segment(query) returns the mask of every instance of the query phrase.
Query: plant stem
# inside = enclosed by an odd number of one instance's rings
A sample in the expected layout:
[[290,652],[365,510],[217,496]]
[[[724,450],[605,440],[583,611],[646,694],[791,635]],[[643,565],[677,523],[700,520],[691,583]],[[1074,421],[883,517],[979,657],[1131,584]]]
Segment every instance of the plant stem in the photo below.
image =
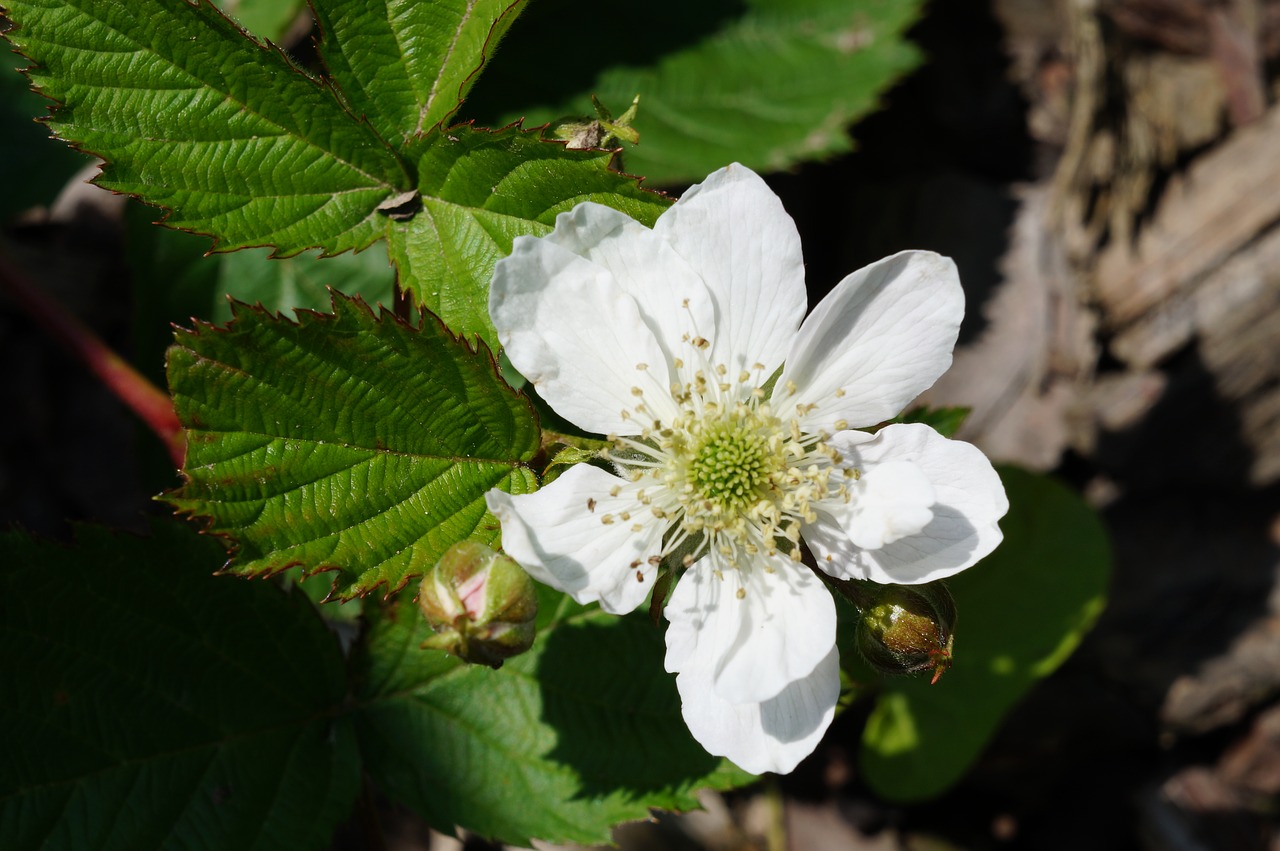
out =
[[768,824],[766,832],[766,848],[770,851],[787,851],[788,845],[785,811],[785,802],[780,785],[776,776],[771,776],[766,780],[764,792],[768,807]]
[[181,426],[169,396],[148,380],[111,349],[89,328],[25,277],[4,254],[0,254],[0,284],[21,308],[70,353],[93,373],[162,440],[176,466],[181,467],[185,456],[185,441]]

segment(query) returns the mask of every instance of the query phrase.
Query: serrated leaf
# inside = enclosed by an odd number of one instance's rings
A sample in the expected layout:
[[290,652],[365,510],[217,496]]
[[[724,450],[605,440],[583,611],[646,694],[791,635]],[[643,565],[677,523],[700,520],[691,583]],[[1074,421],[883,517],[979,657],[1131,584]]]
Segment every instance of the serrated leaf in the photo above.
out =
[[82,527],[73,547],[38,541],[18,532],[0,535],[0,717],[0,833],[7,851],[60,848],[81,851],[184,849],[259,851],[322,847],[349,812],[359,788],[359,762],[350,718],[339,716],[346,690],[345,663],[337,642],[302,594],[285,594],[276,586],[211,575],[222,560],[218,544],[179,524],[163,524],[148,539]]
[[1103,609],[1111,562],[1107,535],[1098,517],[1073,492],[1047,477],[1010,467],[1000,471],[1010,499],[1010,513],[1000,522],[1006,538],[997,550],[977,565],[947,580],[960,612],[955,635],[955,664],[933,687],[923,678],[889,680],[865,727],[860,763],[865,780],[882,796],[896,800],[919,800],[937,795],[957,781],[989,741],[1006,713],[1036,681],[1050,674],[1070,655]]
[[345,111],[331,91],[303,73],[277,50],[263,47],[206,2],[194,4],[181,0],[142,0],[127,4],[109,0],[4,0],[16,28],[5,36],[38,65],[28,73],[38,90],[60,102],[48,123],[60,137],[107,159],[98,183],[171,210],[166,224],[218,237],[218,250],[269,244],[285,256],[313,246],[331,253],[367,246],[386,228],[376,206],[413,185],[400,160],[372,130]]
[[511,127],[494,132],[460,125],[443,132],[431,133],[415,145],[423,207],[411,220],[388,224],[389,251],[400,273],[401,286],[464,339],[477,334],[495,352],[499,346],[488,312],[488,289],[495,263],[510,252],[515,236],[548,234],[557,215],[584,201],[594,201],[617,209],[650,226],[671,201],[663,196],[641,189],[635,179],[610,170],[608,153],[568,150],[563,144],[543,141],[534,133]]
[[[638,93],[640,144],[625,150],[625,169],[662,185],[696,181],[734,160],[762,172],[780,170],[800,162],[828,157],[853,149],[847,127],[875,107],[882,92],[919,62],[919,53],[901,35],[918,16],[923,0],[748,0],[746,11],[700,42],[652,58],[649,65],[635,60],[613,63],[568,100],[512,103],[506,89],[535,99],[556,85],[539,76],[537,63],[521,51],[542,55],[552,48],[573,59],[581,48],[590,56],[592,43],[608,45],[619,37],[595,30],[620,26],[602,11],[597,20],[576,20],[576,6],[565,13],[554,44],[523,42],[517,29],[503,59],[519,66],[519,73],[485,80],[476,97],[508,105],[502,121],[523,116],[530,127],[569,115],[593,116],[591,94],[613,109],[623,109]],[[686,13],[674,7],[665,14],[679,21]],[[684,6],[679,0],[664,0],[658,6]]]
[[298,324],[240,304],[228,330],[180,331],[169,356],[169,382],[178,414],[187,432],[186,484],[166,500],[178,508],[210,519],[212,531],[230,536],[238,546],[230,569],[245,575],[272,573],[298,563],[310,571],[337,568],[335,584],[349,598],[383,584],[389,593],[432,566],[452,543],[470,537],[491,544],[498,536],[498,524],[487,514],[483,494],[493,487],[521,493],[534,489],[537,479],[526,463],[539,447],[539,430],[531,406],[500,381],[490,357],[473,353],[430,317],[415,329],[384,315],[377,319],[362,303],[335,295],[332,315],[303,313]]
[[561,595],[544,588],[539,636],[532,651],[507,661],[500,670],[464,665],[441,653],[417,649],[429,633],[421,618],[405,606],[374,623],[357,661],[361,688],[357,725],[368,772],[388,795],[414,809],[440,830],[450,831],[456,825],[510,844],[528,846],[535,837],[558,843],[608,844],[614,824],[649,817],[649,808],[690,809],[699,806],[692,792],[700,788],[728,789],[757,779],[721,759],[710,756],[692,739],[683,721],[673,677],[664,671],[662,633],[640,615],[621,618],[578,606]]
[[315,0],[313,5],[324,36],[322,46],[325,62],[355,114],[366,116],[385,138],[401,144],[450,119],[498,43],[527,0]]

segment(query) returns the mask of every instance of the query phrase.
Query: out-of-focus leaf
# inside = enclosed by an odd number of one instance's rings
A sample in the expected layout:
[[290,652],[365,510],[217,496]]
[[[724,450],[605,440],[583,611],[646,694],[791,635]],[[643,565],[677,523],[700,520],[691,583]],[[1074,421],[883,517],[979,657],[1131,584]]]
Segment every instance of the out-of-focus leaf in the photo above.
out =
[[493,361],[468,349],[431,317],[415,329],[384,315],[380,319],[360,303],[335,296],[333,315],[302,313],[298,324],[240,305],[229,328],[179,332],[169,356],[169,384],[187,436],[186,485],[166,499],[178,508],[210,519],[212,530],[233,538],[237,547],[231,570],[246,575],[273,573],[298,564],[310,572],[332,568],[341,594],[349,598],[383,584],[390,593],[430,568],[453,543],[468,538],[494,543],[499,529],[485,507],[484,493],[492,488],[525,493],[537,483],[527,464],[539,446],[539,430],[531,406],[498,378]]
[[921,423],[926,424],[945,437],[952,437],[957,431],[971,412],[971,408],[959,406],[930,408],[922,406],[907,411],[897,418],[894,422],[911,423]]
[[926,678],[888,680],[865,729],[860,761],[865,779],[881,795],[896,800],[919,800],[937,795],[958,780],[984,747],[1007,712],[1035,682],[1051,673],[1069,656],[1103,609],[1110,566],[1109,540],[1099,519],[1074,493],[1052,479],[1013,468],[1000,470],[1012,508],[1001,524],[1006,539],[990,557],[947,581],[960,612],[955,635],[954,666],[932,687]]
[[[625,150],[625,169],[659,184],[690,183],[735,160],[759,171],[780,170],[800,162],[828,157],[853,149],[847,126],[876,107],[881,93],[919,62],[919,52],[903,39],[903,32],[918,17],[923,0],[747,0],[746,9],[696,44],[684,46],[642,62],[633,56],[602,69],[576,61],[579,50],[589,57],[620,42],[631,25],[623,11],[586,16],[567,8],[552,44],[526,45],[517,26],[499,64],[519,61],[511,54],[523,49],[555,52],[566,64],[545,63],[563,76],[563,67],[575,68],[586,81],[576,94],[564,100],[543,101],[536,63],[527,60],[520,66],[525,83],[517,89],[527,100],[509,105],[501,121],[523,116],[530,127],[569,115],[593,116],[592,93],[611,109],[622,110],[638,93],[640,145]],[[653,4],[677,21],[683,14],[674,0],[656,0]],[[597,31],[595,17],[613,24],[613,33]],[[494,94],[483,90],[478,94],[492,104]]]
[[350,718],[340,715],[346,691],[345,663],[337,642],[302,594],[282,592],[277,586],[211,575],[225,559],[219,544],[180,524],[157,524],[150,539],[82,527],[74,547],[41,542],[19,532],[0,535],[0,740],[0,834],[6,851],[33,849],[117,850],[198,848],[213,851],[264,851],[322,847],[350,810],[360,785],[359,761]]
[[215,0],[220,9],[252,34],[263,40],[269,40],[275,43],[280,43],[289,28],[307,6],[303,0]]
[[692,793],[699,788],[729,788],[755,779],[724,760],[710,756],[692,739],[683,721],[673,677],[664,671],[662,634],[642,615],[621,618],[578,606],[564,596],[543,587],[539,635],[532,651],[507,661],[500,670],[464,665],[443,653],[417,649],[430,631],[409,605],[376,620],[357,662],[362,687],[357,725],[369,773],[387,794],[417,811],[440,830],[451,830],[455,824],[507,843],[528,846],[533,838],[590,844],[608,844],[615,823],[649,817],[649,808],[690,809],[699,805]]

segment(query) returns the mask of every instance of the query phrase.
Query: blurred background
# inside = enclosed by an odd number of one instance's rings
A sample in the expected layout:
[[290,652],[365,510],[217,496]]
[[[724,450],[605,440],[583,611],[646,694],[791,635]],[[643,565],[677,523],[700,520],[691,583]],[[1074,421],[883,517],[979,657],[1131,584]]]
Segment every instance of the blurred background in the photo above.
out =
[[[974,409],[958,433],[996,460],[1055,475],[1101,515],[1115,556],[1107,609],[1075,654],[1016,705],[965,778],[938,798],[907,803],[883,799],[860,775],[856,750],[870,708],[857,702],[837,720],[823,744],[794,774],[726,795],[706,795],[706,812],[620,828],[616,839],[626,848],[961,849],[1280,849],[1280,269],[1280,3],[1275,0],[938,0],[924,5],[907,35],[921,58],[850,131],[854,150],[791,163],[767,176],[803,233],[812,303],[851,270],[902,248],[929,248],[955,257],[968,293],[968,312],[955,364],[925,401]],[[0,205],[7,244],[25,269],[38,270],[42,286],[158,382],[169,320],[223,317],[225,292],[252,300],[289,288],[291,304],[325,305],[324,286],[359,278],[370,301],[390,298],[390,273],[376,250],[343,261],[342,272],[303,262],[258,281],[256,259],[200,263],[207,240],[153,228],[156,212],[83,183],[96,167],[29,121],[42,108],[6,70],[0,150],[7,197]],[[0,419],[0,524],[65,538],[74,520],[143,529],[153,494],[178,484],[162,448],[121,406],[0,292],[0,350],[7,415]],[[642,20],[607,44],[606,59],[694,42],[734,5],[707,3],[689,30]],[[482,840],[432,835],[414,816],[388,805],[383,814],[390,848],[488,848]],[[510,85],[497,62],[473,94],[469,115],[495,123],[511,116]],[[585,35],[545,59],[581,86],[601,63],[598,37]],[[294,10],[279,23],[281,43],[307,62],[310,27]],[[531,13],[509,35],[512,52],[543,23]],[[676,193],[693,180],[674,174],[660,185]],[[540,92],[542,102],[557,103],[564,92]],[[166,300],[138,297],[163,287]]]

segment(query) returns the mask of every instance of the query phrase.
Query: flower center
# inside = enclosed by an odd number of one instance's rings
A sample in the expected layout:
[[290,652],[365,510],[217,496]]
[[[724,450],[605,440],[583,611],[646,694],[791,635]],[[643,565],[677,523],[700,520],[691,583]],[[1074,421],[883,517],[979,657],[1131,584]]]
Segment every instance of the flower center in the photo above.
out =
[[[762,388],[763,365],[753,372],[743,371],[733,378],[723,366],[693,371],[690,380],[672,385],[671,392],[676,411],[670,421],[657,421],[646,407],[640,389],[632,391],[641,401],[623,416],[640,424],[634,437],[613,436],[617,450],[609,456],[638,487],[637,499],[665,529],[661,559],[680,552],[686,565],[711,553],[720,567],[745,568],[763,556],[781,555],[800,561],[800,527],[817,521],[816,506],[828,500],[850,501],[849,479],[857,475],[826,442],[827,434],[802,432],[798,419],[778,416]],[[636,531],[644,529],[640,519],[620,513],[621,520],[631,520]],[[606,515],[601,522],[614,523],[613,515]],[[684,371],[684,364],[676,358],[675,368]]]
[[782,464],[776,452],[771,452],[765,436],[749,422],[721,421],[708,426],[688,465],[687,478],[702,501],[711,503],[718,512],[728,513],[740,511],[761,498],[763,487]]

